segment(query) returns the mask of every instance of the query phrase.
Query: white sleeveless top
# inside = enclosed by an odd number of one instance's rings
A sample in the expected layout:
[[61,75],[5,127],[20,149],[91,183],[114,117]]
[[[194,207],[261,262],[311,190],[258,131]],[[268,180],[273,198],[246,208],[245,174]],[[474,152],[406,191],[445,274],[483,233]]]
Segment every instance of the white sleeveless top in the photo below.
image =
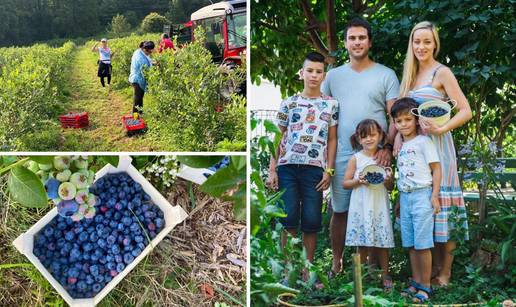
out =
[[109,47],[106,49],[102,48],[104,47],[99,47],[99,51],[100,61],[107,64],[110,64],[111,55],[111,51]]

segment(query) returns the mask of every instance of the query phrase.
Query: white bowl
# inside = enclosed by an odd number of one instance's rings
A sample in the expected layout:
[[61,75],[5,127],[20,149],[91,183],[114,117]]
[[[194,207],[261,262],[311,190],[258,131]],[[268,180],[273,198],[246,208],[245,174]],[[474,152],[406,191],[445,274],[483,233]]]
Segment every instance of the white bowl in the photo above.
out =
[[369,173],[377,172],[382,174],[384,181],[380,183],[376,184],[369,183],[368,186],[369,188],[373,189],[377,189],[381,188],[384,184],[385,179],[387,174],[385,169],[383,167],[373,164],[367,166],[362,170],[361,175],[364,176]]

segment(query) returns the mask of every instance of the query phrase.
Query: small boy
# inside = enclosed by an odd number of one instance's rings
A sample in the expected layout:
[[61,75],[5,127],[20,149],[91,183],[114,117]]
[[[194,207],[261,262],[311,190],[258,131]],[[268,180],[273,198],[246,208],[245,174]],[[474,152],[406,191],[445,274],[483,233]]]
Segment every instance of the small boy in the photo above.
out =
[[[285,190],[282,198],[287,216],[279,220],[289,234],[295,237],[300,221],[303,234],[303,243],[306,250],[308,260],[313,263],[317,234],[321,229],[323,191],[329,187],[334,171],[334,166],[337,142],[338,102],[330,97],[322,94],[320,88],[322,82],[325,76],[325,59],[323,55],[317,52],[311,52],[305,58],[300,75],[304,82],[304,89],[301,93],[288,98],[281,103],[277,118],[277,123],[282,135],[282,140],[277,153],[278,161],[271,157],[268,183],[271,188]],[[282,236],[282,246],[286,244],[287,237],[285,232]]]
[[403,144],[397,159],[397,165],[399,176],[397,183],[400,194],[400,216],[402,240],[403,247],[409,248],[409,253],[412,272],[412,280],[409,287],[403,291],[405,295],[414,295],[413,302],[418,303],[423,303],[428,300],[432,292],[430,284],[432,259],[430,248],[434,247],[433,237],[434,217],[440,210],[440,205],[438,199],[441,175],[441,171],[438,154],[434,144],[428,136],[418,135],[418,118],[411,113],[412,109],[417,108],[417,104],[413,99],[405,97],[397,100],[393,105],[390,113],[396,127],[403,139]]

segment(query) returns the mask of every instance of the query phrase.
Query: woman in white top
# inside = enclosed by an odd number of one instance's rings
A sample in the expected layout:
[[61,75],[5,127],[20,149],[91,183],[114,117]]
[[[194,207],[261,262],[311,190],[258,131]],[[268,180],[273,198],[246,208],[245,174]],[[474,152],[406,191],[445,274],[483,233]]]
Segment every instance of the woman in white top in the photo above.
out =
[[112,70],[111,60],[114,54],[108,46],[106,38],[102,38],[100,42],[101,42],[102,46],[98,48],[98,41],[92,48],[92,52],[99,52],[98,69],[98,76],[103,87],[105,87],[105,83],[104,78],[108,77],[107,78],[108,87],[110,87],[111,76]]

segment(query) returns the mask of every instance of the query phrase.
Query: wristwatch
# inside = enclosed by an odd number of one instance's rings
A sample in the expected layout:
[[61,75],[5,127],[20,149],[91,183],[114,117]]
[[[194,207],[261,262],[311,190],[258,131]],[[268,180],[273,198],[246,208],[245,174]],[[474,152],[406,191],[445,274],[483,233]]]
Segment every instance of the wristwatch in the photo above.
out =
[[330,176],[334,176],[335,174],[335,169],[333,168],[326,168],[324,172],[329,174]]

